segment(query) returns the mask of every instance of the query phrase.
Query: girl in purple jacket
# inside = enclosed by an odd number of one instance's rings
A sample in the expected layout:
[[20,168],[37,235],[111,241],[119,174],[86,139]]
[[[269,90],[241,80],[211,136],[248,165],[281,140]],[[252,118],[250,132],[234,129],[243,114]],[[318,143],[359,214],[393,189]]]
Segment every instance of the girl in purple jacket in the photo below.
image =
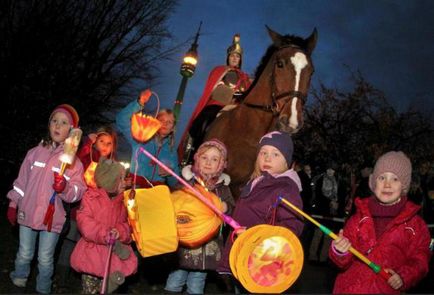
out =
[[[65,211],[62,204],[62,200],[68,203],[79,201],[86,188],[83,178],[83,168],[81,162],[77,160],[67,167],[63,176],[59,175],[61,163],[58,157],[63,153],[64,143],[72,128],[77,128],[79,119],[78,114],[72,106],[64,104],[55,108],[50,116],[48,124],[49,132],[47,137],[39,145],[28,152],[20,168],[18,178],[14,181],[12,190],[8,192],[7,196],[10,200],[7,216],[9,221],[12,225],[19,224],[19,249],[15,261],[15,270],[11,272],[10,277],[14,285],[18,287],[25,287],[30,273],[30,265],[34,255],[37,240],[39,235],[38,264],[39,272],[36,279],[36,291],[40,293],[50,293],[54,266],[53,264],[56,245],[65,221]],[[53,190],[57,193],[54,204],[55,208],[51,230],[47,229],[44,219]]]
[[[254,171],[251,179],[243,189],[239,198],[232,216],[240,225],[249,228],[261,224],[272,224],[282,226],[288,228],[298,236],[301,234],[304,222],[288,209],[282,206],[278,206],[276,210],[273,210],[277,201],[279,196],[288,200],[296,206],[302,209],[302,201],[300,196],[301,182],[296,172],[291,167],[293,151],[293,143],[289,134],[276,131],[263,135],[259,143],[258,152]],[[219,273],[225,274],[230,274],[229,259],[229,254],[232,246],[232,242],[229,238],[225,247],[220,265],[218,269]]]

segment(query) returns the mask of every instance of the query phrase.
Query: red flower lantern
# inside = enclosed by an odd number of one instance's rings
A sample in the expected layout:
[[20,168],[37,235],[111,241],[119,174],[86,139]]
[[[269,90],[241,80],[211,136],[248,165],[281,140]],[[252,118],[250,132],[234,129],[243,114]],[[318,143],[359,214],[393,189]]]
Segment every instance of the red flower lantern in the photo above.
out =
[[161,126],[160,121],[153,117],[148,115],[144,114],[140,111],[132,115],[131,120],[131,133],[134,139],[140,142],[144,142],[148,140],[154,136]]

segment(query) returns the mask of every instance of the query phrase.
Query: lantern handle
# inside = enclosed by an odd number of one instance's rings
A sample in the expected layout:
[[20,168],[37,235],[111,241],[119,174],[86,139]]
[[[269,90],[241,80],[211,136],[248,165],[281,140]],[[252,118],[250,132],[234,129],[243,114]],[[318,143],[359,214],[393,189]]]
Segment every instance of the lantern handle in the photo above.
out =
[[[160,110],[160,101],[159,97],[157,93],[153,91],[151,91],[152,95],[155,96],[155,97],[157,101],[157,107],[156,112],[154,116],[154,118],[156,118]],[[144,110],[144,106],[141,106],[141,110],[139,110],[143,113],[141,114],[145,114]]]

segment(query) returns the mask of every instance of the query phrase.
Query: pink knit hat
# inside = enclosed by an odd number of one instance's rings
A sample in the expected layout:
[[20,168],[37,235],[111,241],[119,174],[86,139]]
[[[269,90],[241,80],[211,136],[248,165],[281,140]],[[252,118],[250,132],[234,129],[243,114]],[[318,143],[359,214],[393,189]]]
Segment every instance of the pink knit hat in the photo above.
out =
[[221,160],[219,164],[217,174],[220,175],[226,167],[227,163],[227,149],[225,145],[220,141],[216,139],[211,139],[201,144],[198,149],[194,156],[194,162],[193,169],[195,173],[199,172],[198,169],[198,160],[201,154],[202,154],[212,147],[216,148],[221,154],[222,159]]
[[376,180],[381,174],[388,172],[394,173],[402,183],[403,189],[407,193],[410,186],[412,170],[412,165],[410,160],[403,152],[399,151],[391,151],[386,153],[379,158],[376,163],[373,172],[370,176],[369,182],[369,186],[373,192],[375,190]]

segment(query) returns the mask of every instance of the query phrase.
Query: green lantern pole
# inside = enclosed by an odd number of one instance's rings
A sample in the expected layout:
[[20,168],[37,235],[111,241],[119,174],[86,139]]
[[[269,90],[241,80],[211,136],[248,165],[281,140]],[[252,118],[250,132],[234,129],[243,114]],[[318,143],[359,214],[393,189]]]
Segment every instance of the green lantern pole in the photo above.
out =
[[188,79],[192,77],[195,71],[198,59],[198,55],[197,51],[198,45],[198,39],[200,35],[200,31],[202,23],[201,21],[193,43],[192,43],[190,48],[185,55],[183,59],[183,62],[180,69],[180,73],[182,77],[181,83],[178,92],[174,105],[173,110],[176,123],[178,120],[179,116],[184,97],[186,87]]

